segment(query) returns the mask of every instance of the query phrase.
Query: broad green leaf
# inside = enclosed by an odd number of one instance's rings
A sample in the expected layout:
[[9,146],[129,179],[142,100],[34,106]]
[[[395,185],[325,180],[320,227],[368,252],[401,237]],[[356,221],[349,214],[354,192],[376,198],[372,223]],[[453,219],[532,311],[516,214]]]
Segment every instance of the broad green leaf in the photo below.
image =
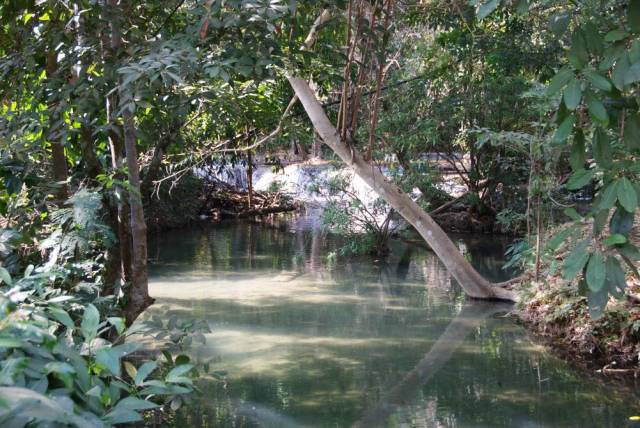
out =
[[631,62],[629,67],[626,72],[624,76],[624,84],[629,85],[634,83],[640,81],[640,61],[638,62]]
[[563,12],[554,15],[550,17],[549,22],[549,27],[557,37],[561,37],[565,32],[570,22],[570,14],[567,12]]
[[627,241],[626,237],[620,234],[613,234],[609,236],[603,241],[605,245],[609,246],[613,246],[623,244],[627,242]]
[[66,311],[60,308],[54,306],[50,306],[47,310],[53,318],[62,324],[69,329],[74,329],[74,323],[73,321]]
[[603,315],[606,305],[608,301],[608,291],[604,288],[597,292],[592,292],[588,293],[588,302],[590,315],[593,319],[597,320]]
[[611,143],[605,130],[598,126],[594,132],[592,143],[592,150],[594,158],[596,162],[601,168],[606,169],[611,166],[612,158],[612,150]]
[[56,361],[45,364],[44,368],[47,374],[51,373],[66,374],[73,374],[76,372],[73,366],[67,363]]
[[617,199],[617,189],[618,181],[609,182],[602,192],[601,195],[600,201],[598,206],[604,210],[609,210],[614,206]]
[[629,35],[625,30],[621,29],[615,29],[606,34],[605,38],[603,39],[607,42],[613,42],[621,40],[625,38]]
[[593,169],[587,170],[583,169],[575,172],[568,181],[566,185],[567,189],[572,190],[576,190],[580,189],[585,186],[591,182],[595,174],[595,170]]
[[572,114],[565,118],[558,128],[554,136],[554,141],[557,143],[561,143],[565,141],[571,133],[573,129],[573,126],[575,122],[575,116]]
[[23,343],[19,339],[11,337],[0,337],[0,348],[19,348],[23,346]]
[[530,5],[530,1],[528,0],[518,0],[516,6],[516,11],[519,15],[523,15],[527,13],[529,10]]
[[107,320],[116,330],[119,336],[120,335],[122,334],[125,328],[125,323],[123,318],[119,317],[111,317],[107,318]]
[[555,235],[546,245],[547,249],[551,251],[555,251],[565,240],[575,232],[576,228],[573,226],[565,229]]
[[567,208],[563,211],[565,215],[567,215],[571,220],[575,221],[579,221],[583,220],[583,217],[579,215],[575,209],[571,207],[570,207],[568,208]]
[[587,49],[592,55],[598,56],[602,54],[603,48],[603,39],[598,30],[596,26],[593,22],[587,22],[583,27],[584,35]]
[[121,373],[120,359],[124,356],[140,348],[140,344],[127,343],[125,344],[113,347],[108,347],[102,348],[96,352],[96,361],[105,367],[113,374],[120,377]]
[[90,342],[96,337],[100,319],[100,315],[97,309],[94,305],[90,304],[85,308],[83,317],[81,323],[81,331],[86,341]]
[[623,245],[615,248],[622,255],[626,257],[632,261],[636,261],[640,260],[640,249],[639,251],[637,247],[629,243],[627,243]]
[[630,150],[636,150],[640,149],[640,116],[638,113],[634,113],[625,118],[624,135],[624,140],[626,147]]
[[552,95],[560,91],[571,79],[574,75],[572,71],[568,69],[564,68],[559,70],[557,74],[552,78],[547,89],[547,94]]
[[192,370],[194,366],[191,364],[185,364],[183,365],[179,365],[170,371],[165,378],[165,381],[171,383],[179,383],[191,380],[182,376]]
[[599,235],[603,231],[607,221],[609,217],[610,209],[604,209],[600,210],[594,215],[593,230],[594,235]]
[[581,129],[577,129],[574,136],[569,162],[573,170],[580,170],[584,168],[586,160],[585,147],[585,140],[583,131]]
[[577,244],[569,255],[564,261],[563,268],[563,278],[566,280],[571,280],[580,272],[581,272],[589,259],[590,254],[587,250],[589,243],[588,239]]
[[586,102],[591,118],[595,121],[602,124],[602,125],[607,126],[609,122],[609,117],[606,109],[603,104],[593,93],[589,92],[586,96]]
[[628,55],[626,52],[623,52],[618,59],[614,68],[611,75],[611,79],[618,90],[624,90],[625,84],[625,78],[630,66]]
[[635,212],[638,205],[637,195],[635,189],[629,179],[623,176],[619,181],[617,188],[617,192],[618,200],[620,204],[627,212],[631,213]]
[[499,6],[500,2],[500,0],[489,0],[481,4],[476,14],[478,19],[481,20],[488,16],[490,14]]
[[579,104],[582,96],[582,83],[580,80],[573,78],[567,85],[564,91],[563,99],[566,106],[569,110],[575,110]]
[[627,6],[627,20],[628,24],[632,31],[636,33],[640,33],[640,0],[630,0]]
[[0,267],[0,281],[3,282],[8,285],[11,286],[13,282],[10,274],[7,269],[1,266]]
[[612,256],[608,256],[606,260],[606,290],[617,298],[621,298],[624,296],[624,292],[626,285],[625,273],[617,259]]
[[157,368],[157,363],[154,361],[144,362],[138,369],[134,381],[137,386],[142,386],[147,377]]
[[583,68],[587,63],[589,59],[584,30],[579,27],[574,30],[571,41],[571,47],[569,51],[568,56],[569,61],[575,68],[579,70]]
[[611,233],[620,234],[627,237],[633,226],[634,217],[634,213],[628,212],[625,209],[618,207],[614,213],[610,221],[610,227]]
[[583,72],[585,77],[595,88],[605,91],[611,91],[613,87],[609,80],[596,71],[594,70],[587,70]]
[[585,277],[590,290],[593,292],[598,292],[603,288],[605,280],[606,272],[605,263],[605,259],[601,253],[596,252],[591,255],[588,262]]

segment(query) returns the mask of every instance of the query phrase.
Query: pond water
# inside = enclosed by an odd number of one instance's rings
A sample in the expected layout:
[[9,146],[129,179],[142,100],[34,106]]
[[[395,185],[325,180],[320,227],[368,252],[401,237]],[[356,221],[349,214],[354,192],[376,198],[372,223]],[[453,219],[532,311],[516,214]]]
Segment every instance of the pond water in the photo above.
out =
[[[640,414],[639,400],[633,389],[607,385],[568,366],[531,340],[523,328],[504,316],[510,305],[467,300],[432,252],[395,242],[388,260],[333,258],[330,254],[339,245],[327,234],[247,223],[225,223],[216,226],[168,232],[151,240],[151,293],[157,300],[150,313],[206,320],[211,328],[206,344],[193,347],[190,357],[227,373],[224,381],[204,380],[200,383],[202,393],[195,402],[179,411],[173,425],[183,427],[340,427],[353,426],[478,427],[613,427],[633,426],[628,417]],[[500,266],[505,243],[488,237],[462,239],[459,244],[484,276],[504,279]]]

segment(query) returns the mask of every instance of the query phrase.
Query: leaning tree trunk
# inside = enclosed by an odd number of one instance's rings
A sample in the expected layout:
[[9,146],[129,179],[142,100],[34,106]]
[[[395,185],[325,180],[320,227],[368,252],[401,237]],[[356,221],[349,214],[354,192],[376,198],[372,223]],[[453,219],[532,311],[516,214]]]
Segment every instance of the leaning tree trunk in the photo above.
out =
[[307,82],[297,77],[288,76],[288,80],[304,107],[314,127],[325,143],[360,177],[418,231],[448,270],[470,297],[486,299],[492,299],[515,300],[515,292],[495,286],[481,276],[462,255],[456,246],[447,235],[420,206],[394,184],[387,180],[377,167],[364,160],[361,154],[352,147],[348,146],[339,136],[336,129],[329,120]]

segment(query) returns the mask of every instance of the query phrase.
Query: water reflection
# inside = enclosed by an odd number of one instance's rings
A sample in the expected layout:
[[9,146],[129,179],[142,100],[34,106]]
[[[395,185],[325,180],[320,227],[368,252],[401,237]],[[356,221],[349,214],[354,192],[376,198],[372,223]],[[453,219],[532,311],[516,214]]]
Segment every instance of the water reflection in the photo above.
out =
[[[466,300],[435,257],[422,249],[396,244],[389,260],[376,262],[366,258],[330,263],[325,255],[337,244],[331,236],[316,232],[293,233],[288,230],[247,224],[227,224],[205,229],[170,233],[153,240],[151,290],[158,302],[150,311],[207,320],[211,327],[206,344],[193,350],[193,358],[228,372],[227,382],[202,381],[203,398],[178,415],[175,426],[423,426],[427,427],[508,426],[625,426],[637,402],[633,397],[594,385],[529,341],[521,328],[495,313],[504,310],[504,306]],[[500,280],[499,257],[492,257],[486,236],[478,246],[471,241],[464,243],[472,262]]]

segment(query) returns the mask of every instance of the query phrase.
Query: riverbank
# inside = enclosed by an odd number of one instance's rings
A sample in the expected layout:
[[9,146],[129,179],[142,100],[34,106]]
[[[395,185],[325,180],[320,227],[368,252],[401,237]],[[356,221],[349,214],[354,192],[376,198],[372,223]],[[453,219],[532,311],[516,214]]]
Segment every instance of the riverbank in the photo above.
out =
[[[587,299],[580,291],[579,278],[569,281],[563,279],[560,270],[566,254],[561,250],[542,258],[540,281],[535,281],[532,273],[528,274],[520,293],[520,301],[516,314],[521,322],[537,335],[543,337],[548,344],[566,359],[576,362],[591,370],[600,370],[604,374],[613,374],[640,377],[640,279],[627,268],[626,275],[627,286],[624,298],[618,299],[610,298],[601,317],[593,317],[590,313]],[[629,240],[637,246],[640,241],[640,222],[636,221]],[[585,231],[591,228],[591,224],[584,224]]]

